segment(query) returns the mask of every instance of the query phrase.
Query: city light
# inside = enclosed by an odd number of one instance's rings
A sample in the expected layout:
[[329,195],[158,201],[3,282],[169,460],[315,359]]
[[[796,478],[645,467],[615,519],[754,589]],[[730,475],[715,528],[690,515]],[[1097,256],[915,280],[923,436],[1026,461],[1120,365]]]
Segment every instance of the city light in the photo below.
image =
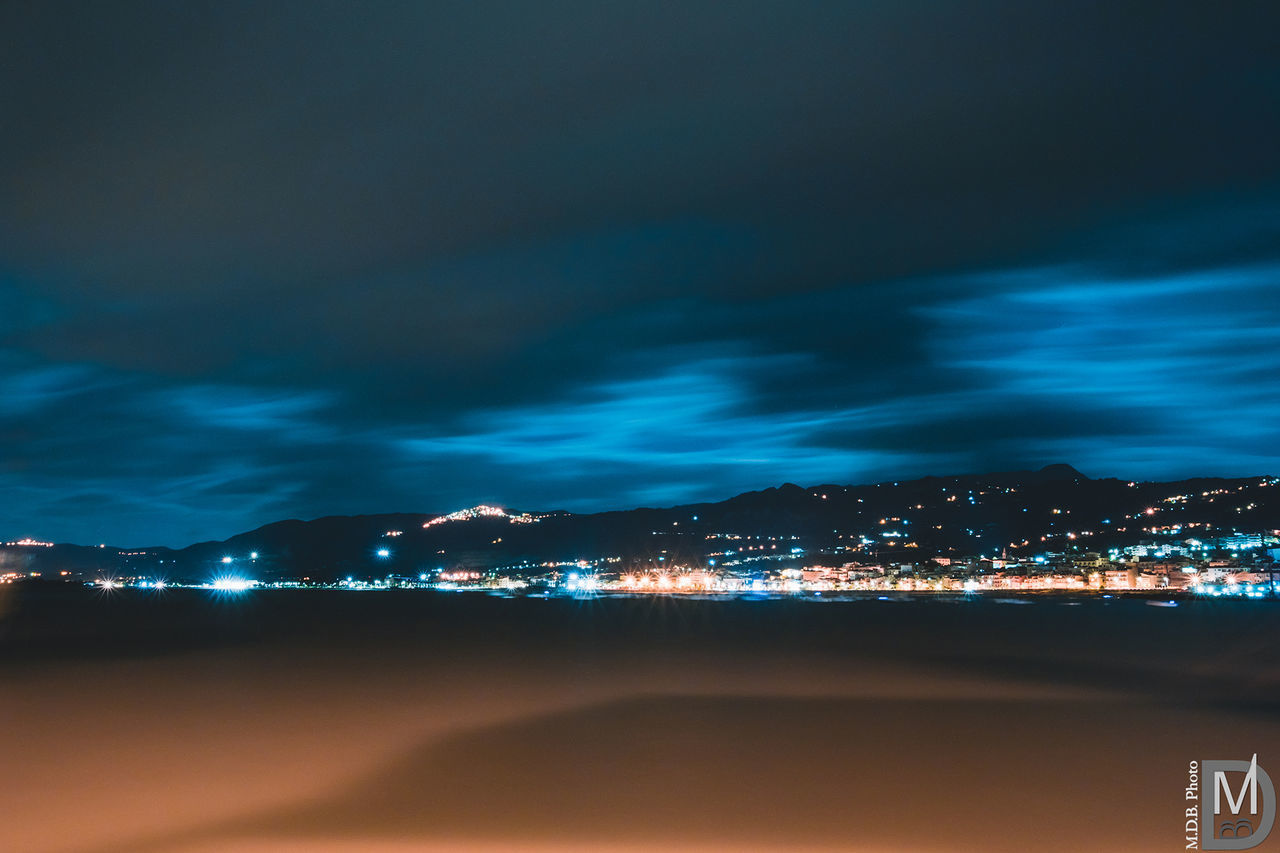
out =
[[[732,523],[686,533],[685,517],[649,527],[652,543],[642,552],[596,553],[591,550],[541,560],[493,551],[490,556],[435,547],[437,567],[403,575],[390,568],[407,560],[388,542],[367,544],[367,555],[386,565],[375,577],[339,579],[305,576],[253,581],[242,576],[256,573],[234,565],[259,560],[261,552],[231,550],[213,559],[223,567],[214,581],[185,580],[180,562],[147,550],[118,550],[115,569],[95,568],[112,578],[86,583],[103,590],[200,588],[239,593],[253,588],[408,589],[468,590],[500,595],[522,588],[547,595],[693,595],[824,596],[880,592],[978,597],[985,593],[1180,594],[1189,597],[1256,599],[1277,597],[1273,584],[1280,566],[1280,531],[1270,524],[1226,526],[1192,518],[1170,518],[1167,524],[1115,528],[1110,519],[1165,517],[1192,503],[1228,500],[1234,513],[1250,512],[1263,505],[1240,486],[1197,493],[1184,488],[1154,496],[1101,520],[1112,533],[1099,533],[1094,525],[1048,521],[1046,527],[993,541],[946,547],[925,537],[962,535],[985,538],[975,522],[954,525],[880,511],[842,521],[822,531],[751,530]],[[553,517],[510,512],[497,506],[481,505],[430,520],[425,526],[484,519],[491,524],[528,524]],[[1069,519],[1079,508],[1043,502],[1043,512],[1052,518]],[[41,573],[27,570],[0,572],[0,583],[20,583]],[[497,545],[505,540],[484,526],[473,531],[477,543]],[[971,489],[968,498],[991,501],[990,491]],[[6,543],[14,548],[46,544],[27,539]],[[516,550],[523,550],[522,531],[510,531]],[[1028,510],[1021,497],[1010,511]],[[403,531],[387,530],[393,541]],[[287,571],[288,555],[277,569]],[[917,513],[926,504],[911,503]]]
[[540,519],[527,513],[511,513],[500,507],[488,505],[480,505],[435,518],[423,524],[424,529],[446,523],[473,520],[479,518],[506,518],[510,523],[517,524],[537,523]]
[[258,581],[232,576],[215,578],[209,588],[221,592],[238,593],[247,591],[257,586]]

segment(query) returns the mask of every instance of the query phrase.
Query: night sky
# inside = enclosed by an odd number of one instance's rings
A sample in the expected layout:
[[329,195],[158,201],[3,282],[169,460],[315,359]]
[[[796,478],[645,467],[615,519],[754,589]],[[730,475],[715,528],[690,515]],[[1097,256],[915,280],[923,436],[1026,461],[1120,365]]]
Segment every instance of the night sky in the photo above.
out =
[[1265,2],[1078,3],[592,3],[12,3],[0,10],[0,538],[171,545],[224,536],[281,518],[384,511],[442,512],[485,501],[528,509],[592,510],[715,499],[780,483],[853,482],[1070,463],[1092,476],[1156,478],[1280,473],[1280,4]]

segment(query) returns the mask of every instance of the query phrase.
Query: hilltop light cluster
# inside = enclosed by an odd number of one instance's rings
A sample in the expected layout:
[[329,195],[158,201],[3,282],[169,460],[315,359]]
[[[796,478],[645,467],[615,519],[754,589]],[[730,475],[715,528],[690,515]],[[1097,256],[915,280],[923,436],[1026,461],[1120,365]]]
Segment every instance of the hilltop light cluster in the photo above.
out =
[[527,513],[511,513],[500,507],[489,505],[477,505],[477,506],[461,510],[430,520],[423,524],[423,528],[428,528],[444,523],[473,520],[479,518],[505,518],[514,524],[525,524],[539,522],[539,518]]

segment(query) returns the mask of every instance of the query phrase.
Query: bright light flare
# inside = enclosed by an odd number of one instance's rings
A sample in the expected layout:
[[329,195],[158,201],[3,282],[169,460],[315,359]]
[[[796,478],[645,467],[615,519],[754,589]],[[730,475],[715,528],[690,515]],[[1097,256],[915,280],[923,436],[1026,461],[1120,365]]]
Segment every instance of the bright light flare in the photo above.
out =
[[214,579],[210,587],[214,590],[222,592],[229,592],[236,593],[248,591],[257,585],[258,581],[237,577],[221,577]]

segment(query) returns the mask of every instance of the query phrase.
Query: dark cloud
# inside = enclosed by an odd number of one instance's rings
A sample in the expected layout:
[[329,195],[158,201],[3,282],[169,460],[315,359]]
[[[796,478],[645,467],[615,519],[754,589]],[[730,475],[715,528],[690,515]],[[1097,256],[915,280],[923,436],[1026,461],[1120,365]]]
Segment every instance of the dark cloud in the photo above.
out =
[[0,99],[11,119],[0,139],[0,471],[10,532],[68,539],[173,542],[230,532],[281,515],[450,507],[479,499],[583,509],[714,497],[783,480],[852,480],[1066,459],[1095,473],[1132,476],[1273,471],[1280,228],[1280,68],[1272,44],[1280,17],[1273,3],[1100,4],[1052,10],[1030,4],[564,3],[545,4],[9,4],[0,11]]

